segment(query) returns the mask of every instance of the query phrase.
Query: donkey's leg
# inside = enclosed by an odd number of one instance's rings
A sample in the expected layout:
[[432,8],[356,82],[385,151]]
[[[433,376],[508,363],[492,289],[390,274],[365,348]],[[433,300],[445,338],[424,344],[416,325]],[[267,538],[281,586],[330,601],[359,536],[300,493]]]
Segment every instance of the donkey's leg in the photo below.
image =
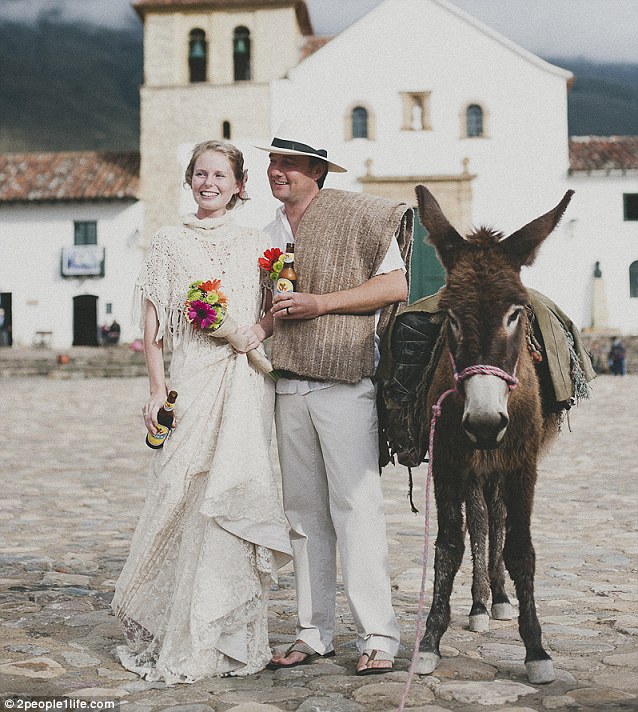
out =
[[513,473],[507,487],[506,503],[507,515],[507,530],[504,551],[505,564],[515,584],[519,605],[519,632],[526,648],[525,665],[529,681],[533,684],[551,683],[555,678],[554,668],[550,657],[543,647],[541,639],[541,629],[536,610],[534,595],[535,554],[530,531],[533,490],[533,475],[526,478],[518,473]]
[[434,581],[433,600],[426,623],[426,630],[419,647],[420,653],[415,669],[418,674],[431,674],[440,662],[440,641],[450,623],[450,600],[454,578],[461,564],[464,548],[464,538],[462,508],[462,500],[457,492],[453,492],[450,488],[437,488],[435,483],[435,489],[437,509],[438,531],[435,550]]
[[482,487],[473,476],[469,482],[465,505],[467,526],[469,533],[473,564],[472,585],[472,606],[469,616],[469,630],[475,632],[484,632],[489,630],[489,616],[486,606],[489,595],[489,583],[486,562],[486,544],[488,525],[487,509]]
[[491,611],[493,619],[502,620],[511,620],[514,616],[513,608],[505,590],[505,569],[503,561],[503,552],[506,514],[505,507],[500,494],[498,484],[492,483],[485,488],[484,494],[488,511],[489,531],[489,562],[488,567],[490,584],[492,595],[492,604]]

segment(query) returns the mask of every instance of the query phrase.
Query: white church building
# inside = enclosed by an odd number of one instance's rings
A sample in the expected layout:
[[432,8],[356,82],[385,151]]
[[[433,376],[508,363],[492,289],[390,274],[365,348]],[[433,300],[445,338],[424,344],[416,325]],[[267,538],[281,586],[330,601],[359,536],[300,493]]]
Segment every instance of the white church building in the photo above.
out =
[[[326,186],[400,199],[415,206],[414,186],[423,182],[435,194],[452,223],[463,233],[483,223],[508,233],[556,205],[569,187],[577,192],[559,228],[545,243],[535,266],[524,272],[524,281],[555,299],[580,328],[614,329],[626,334],[638,334],[638,138],[568,138],[567,95],[574,78],[570,72],[546,62],[492,30],[446,0],[386,0],[334,38],[316,38],[304,0],[135,0],[133,5],[144,22],[144,83],[141,89],[140,185],[134,191],[139,200],[103,217],[106,255],[122,250],[121,266],[84,282],[63,280],[54,315],[35,321],[22,282],[24,272],[4,261],[4,239],[24,241],[26,206],[13,203],[9,212],[0,186],[0,228],[3,232],[0,268],[0,292],[12,294],[13,341],[30,344],[35,331],[53,331],[52,341],[57,347],[74,342],[72,300],[84,291],[98,297],[96,320],[106,317],[106,302],[116,310],[124,341],[140,336],[127,321],[120,296],[131,290],[133,275],[154,231],[193,208],[189,192],[183,188],[183,173],[192,145],[208,138],[227,137],[245,152],[251,201],[236,214],[239,222],[261,227],[271,220],[277,206],[266,182],[267,154],[253,147],[270,141],[278,126],[287,119],[303,120],[322,132],[330,156],[350,169],[347,174],[330,174]],[[412,264],[412,299],[437,290],[443,279],[442,270],[419,228]],[[60,265],[49,262],[58,252],[31,248],[30,272],[43,276],[47,288],[54,288]],[[81,204],[51,200],[37,217],[41,222]],[[59,251],[73,240],[57,231],[48,240]],[[8,252],[12,262],[21,256]]]

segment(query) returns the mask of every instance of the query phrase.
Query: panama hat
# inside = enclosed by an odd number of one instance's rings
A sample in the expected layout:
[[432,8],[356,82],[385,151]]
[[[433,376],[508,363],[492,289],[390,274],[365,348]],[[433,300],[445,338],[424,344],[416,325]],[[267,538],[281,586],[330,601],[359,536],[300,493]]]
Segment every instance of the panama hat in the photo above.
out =
[[255,148],[275,154],[309,156],[317,158],[326,162],[328,167],[328,171],[342,173],[348,170],[328,159],[328,153],[326,149],[313,147],[322,144],[308,125],[288,120],[280,125],[270,145],[255,145]]

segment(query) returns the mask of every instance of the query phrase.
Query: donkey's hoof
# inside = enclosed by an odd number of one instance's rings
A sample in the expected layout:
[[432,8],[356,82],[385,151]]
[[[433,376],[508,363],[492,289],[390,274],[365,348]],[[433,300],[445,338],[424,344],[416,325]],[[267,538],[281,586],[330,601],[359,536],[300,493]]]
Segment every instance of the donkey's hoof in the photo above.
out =
[[432,652],[419,652],[419,656],[414,668],[414,672],[421,675],[427,675],[432,673],[437,667],[440,661],[440,656]]
[[553,662],[549,659],[526,662],[525,666],[530,684],[545,684],[553,682],[555,679],[555,675]]
[[497,620],[512,620],[514,617],[514,611],[513,606],[509,603],[497,603],[492,605],[491,609],[492,617]]
[[470,615],[469,618],[469,630],[473,632],[489,632],[489,616],[486,612],[482,614]]

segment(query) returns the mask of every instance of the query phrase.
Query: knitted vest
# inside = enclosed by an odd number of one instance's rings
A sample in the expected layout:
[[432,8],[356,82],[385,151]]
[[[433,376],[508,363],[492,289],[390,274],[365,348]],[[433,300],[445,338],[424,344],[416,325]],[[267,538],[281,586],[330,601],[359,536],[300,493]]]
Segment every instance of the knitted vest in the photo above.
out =
[[[360,285],[375,275],[389,248],[392,238],[396,236],[404,262],[409,266],[413,221],[413,214],[407,205],[361,194],[323,188],[306,209],[295,236],[295,270],[298,276],[297,289],[301,292],[321,294],[349,289]],[[308,320],[277,320],[273,338],[272,361],[275,369],[289,371],[311,380],[331,380],[349,383],[355,383],[374,374],[374,315],[329,314]],[[378,330],[381,337],[384,333],[396,308],[393,304],[383,310]]]

